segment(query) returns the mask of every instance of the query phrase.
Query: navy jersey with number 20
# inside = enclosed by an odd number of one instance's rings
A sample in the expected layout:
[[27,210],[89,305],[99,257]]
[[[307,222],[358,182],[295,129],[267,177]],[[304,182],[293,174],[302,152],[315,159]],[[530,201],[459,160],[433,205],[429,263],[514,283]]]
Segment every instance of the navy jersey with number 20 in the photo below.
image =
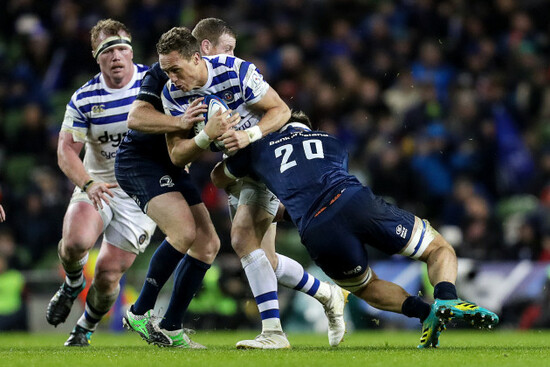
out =
[[285,130],[270,134],[226,160],[226,169],[236,177],[250,176],[263,181],[281,201],[300,231],[301,238],[311,257],[332,279],[350,279],[366,272],[368,268],[368,254],[364,245],[368,244],[388,254],[403,253],[412,257],[419,256],[425,247],[423,240],[426,226],[419,231],[419,238],[413,241],[411,236],[417,220],[413,214],[386,202],[360,183],[356,177],[347,172],[347,151],[340,141],[325,132],[306,130],[293,123],[287,125]]
[[312,216],[343,187],[354,186],[361,186],[360,182],[352,175],[347,172],[348,153],[342,143],[334,137],[322,131],[310,131],[291,123],[281,132],[272,133],[227,159],[226,166],[230,173],[237,177],[249,176],[264,182],[268,187],[284,204],[291,218],[301,232],[307,225]]

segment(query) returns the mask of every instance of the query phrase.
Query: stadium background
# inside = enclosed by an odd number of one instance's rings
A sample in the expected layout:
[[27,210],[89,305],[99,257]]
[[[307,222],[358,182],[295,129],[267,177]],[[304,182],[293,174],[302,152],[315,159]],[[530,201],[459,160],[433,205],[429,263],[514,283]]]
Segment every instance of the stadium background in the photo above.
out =
[[[90,53],[89,30],[99,18],[111,17],[124,22],[132,30],[135,62],[149,64],[156,62],[155,43],[161,34],[176,24],[191,27],[203,17],[220,17],[229,23],[238,33],[236,55],[255,63],[268,81],[292,108],[304,109],[321,128],[340,137],[349,146],[351,170],[375,192],[427,219],[451,241],[461,259],[459,285],[462,296],[492,307],[502,315],[502,327],[538,328],[550,326],[550,303],[545,286],[550,255],[550,101],[549,77],[550,31],[546,16],[550,11],[550,2],[542,0],[394,0],[325,0],[191,1],[129,0],[73,1],[5,0],[0,15],[0,195],[8,220],[0,226],[0,320],[30,330],[51,330],[44,321],[45,306],[62,279],[56,253],[64,212],[73,187],[56,166],[57,136],[67,102],[74,91],[99,70]],[[216,268],[208,273],[204,288],[192,305],[191,326],[210,328],[258,327],[255,308],[235,255],[230,250],[225,195],[208,182],[210,168],[221,157],[213,152],[192,165],[192,174],[202,192],[223,243]],[[409,292],[430,295],[420,264],[371,252],[374,269],[381,275],[406,287]],[[324,328],[322,309],[289,291],[281,290],[283,318],[288,328]],[[404,317],[379,314],[354,299],[350,306],[349,324],[357,328],[406,326],[419,327]],[[127,288],[111,318],[112,329],[120,327],[118,313],[140,287],[149,257],[163,235],[158,231],[149,250],[139,258],[124,280]],[[279,250],[307,264],[311,264],[292,226],[281,224],[277,239]],[[70,318],[61,331],[69,331],[73,324]],[[75,321],[79,313],[76,306],[71,315]],[[309,270],[322,277],[313,266]]]

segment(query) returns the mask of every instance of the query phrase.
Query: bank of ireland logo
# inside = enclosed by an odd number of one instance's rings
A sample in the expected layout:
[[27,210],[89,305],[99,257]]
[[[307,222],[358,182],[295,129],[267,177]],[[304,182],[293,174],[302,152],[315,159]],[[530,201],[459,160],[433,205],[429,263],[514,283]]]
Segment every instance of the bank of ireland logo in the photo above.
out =
[[400,223],[396,228],[396,234],[401,237],[405,239],[408,231],[407,228],[403,227]]
[[160,186],[163,187],[173,187],[174,185],[174,184],[171,177],[168,175],[164,175],[166,176],[161,177],[159,181]]

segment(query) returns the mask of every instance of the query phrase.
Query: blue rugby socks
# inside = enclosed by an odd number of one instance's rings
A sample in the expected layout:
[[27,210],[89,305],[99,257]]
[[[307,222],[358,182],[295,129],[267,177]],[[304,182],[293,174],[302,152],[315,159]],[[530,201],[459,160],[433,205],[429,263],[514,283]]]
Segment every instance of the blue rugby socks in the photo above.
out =
[[159,326],[164,329],[169,330],[177,330],[182,329],[183,318],[192,299],[201,286],[205,274],[211,265],[194,258],[187,254],[180,262],[176,269],[174,276],[174,286],[171,298],[165,315]]
[[406,316],[419,318],[423,322],[428,316],[430,312],[431,306],[419,297],[417,296],[410,296],[406,298],[402,305],[402,313]]
[[178,251],[165,239],[159,246],[153,255],[150,261],[149,267],[143,287],[137,300],[131,309],[131,312],[138,315],[142,315],[149,310],[154,308],[159,292],[176,268],[181,260],[185,255]]
[[435,285],[434,290],[434,298],[437,299],[445,300],[458,299],[456,288],[454,284],[450,282],[444,281]]

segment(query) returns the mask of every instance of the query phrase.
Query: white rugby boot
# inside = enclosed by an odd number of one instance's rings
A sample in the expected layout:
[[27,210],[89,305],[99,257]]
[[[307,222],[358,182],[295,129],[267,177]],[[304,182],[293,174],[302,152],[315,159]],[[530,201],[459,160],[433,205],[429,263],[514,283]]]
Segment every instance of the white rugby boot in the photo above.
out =
[[344,308],[347,303],[350,292],[342,288],[335,284],[329,284],[331,291],[331,297],[324,306],[325,311],[328,321],[328,334],[329,344],[333,347],[338,346],[342,341],[346,332],[346,327],[344,319]]
[[287,349],[292,348],[284,332],[280,331],[265,331],[260,334],[253,340],[247,340],[239,341],[236,345],[236,349]]

